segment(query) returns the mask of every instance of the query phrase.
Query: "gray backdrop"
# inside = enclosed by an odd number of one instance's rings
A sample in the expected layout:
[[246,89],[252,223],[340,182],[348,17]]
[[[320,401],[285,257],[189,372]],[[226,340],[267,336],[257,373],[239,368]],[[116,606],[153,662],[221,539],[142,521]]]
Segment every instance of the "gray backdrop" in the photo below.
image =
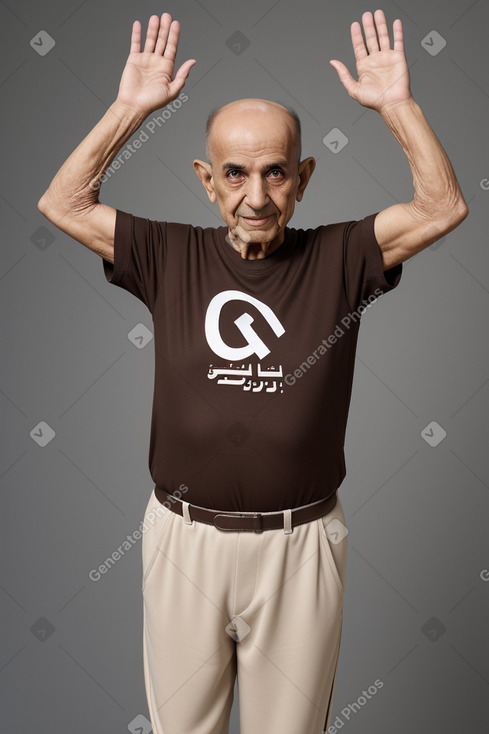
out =
[[[37,201],[63,162],[114,101],[128,52],[132,20],[169,10],[183,24],[178,61],[198,59],[184,90],[190,97],[103,186],[100,200],[140,216],[216,227],[221,224],[192,168],[193,157],[205,158],[203,129],[209,109],[240,97],[263,97],[296,107],[303,124],[303,157],[314,155],[319,165],[290,225],[301,228],[356,218],[412,198],[412,176],[402,150],[378,114],[350,99],[328,61],[339,57],[355,73],[349,28],[368,7],[356,0],[333,2],[278,0],[140,3],[51,0],[45,3],[9,0],[0,4],[3,59],[0,93],[4,111],[2,204],[3,232],[1,271],[3,365],[1,403],[4,426],[1,464],[2,612],[4,635],[1,649],[2,731],[14,733],[150,732],[142,671],[141,540],[96,582],[88,577],[139,525],[153,486],[147,465],[154,362],[153,341],[141,349],[127,336],[138,323],[152,329],[150,313],[135,297],[106,283],[100,258],[50,224],[37,210]],[[350,547],[343,635],[333,721],[346,734],[481,733],[489,717],[489,546],[487,533],[489,470],[487,458],[489,264],[487,226],[489,205],[487,3],[483,0],[384,2],[389,29],[396,17],[402,18],[413,94],[448,153],[471,211],[467,219],[453,232],[407,262],[400,286],[365,312],[360,333],[346,444],[347,475],[340,490],[349,530]],[[322,141],[336,127],[349,141],[335,153]],[[238,705],[235,698],[230,732],[239,732]],[[361,698],[370,685],[378,688],[374,696]]]

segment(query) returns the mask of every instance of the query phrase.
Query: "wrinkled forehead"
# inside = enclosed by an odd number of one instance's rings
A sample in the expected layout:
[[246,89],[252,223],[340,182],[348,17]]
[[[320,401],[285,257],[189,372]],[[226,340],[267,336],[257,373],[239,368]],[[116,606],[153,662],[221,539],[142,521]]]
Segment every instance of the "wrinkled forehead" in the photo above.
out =
[[216,118],[212,127],[209,143],[209,155],[212,163],[221,162],[231,156],[235,158],[239,156],[250,160],[272,156],[281,156],[287,160],[293,161],[296,157],[296,135],[293,123],[286,114],[259,109],[221,112]]

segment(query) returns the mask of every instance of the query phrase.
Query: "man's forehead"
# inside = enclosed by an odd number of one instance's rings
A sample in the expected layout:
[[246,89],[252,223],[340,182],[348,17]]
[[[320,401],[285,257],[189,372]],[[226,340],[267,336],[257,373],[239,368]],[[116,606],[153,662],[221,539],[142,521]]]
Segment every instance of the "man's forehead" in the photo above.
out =
[[293,136],[285,134],[281,136],[276,134],[268,136],[265,131],[260,131],[255,136],[251,131],[235,129],[232,133],[226,136],[216,136],[213,140],[213,148],[221,155],[226,155],[239,154],[248,157],[256,158],[268,155],[286,155],[293,147]]
[[281,155],[286,156],[292,152],[295,137],[293,127],[286,122],[283,118],[279,119],[275,117],[266,119],[262,116],[252,115],[236,117],[229,116],[225,119],[217,120],[212,130],[212,148],[220,156],[235,155],[240,154],[244,156],[253,158],[270,155]]

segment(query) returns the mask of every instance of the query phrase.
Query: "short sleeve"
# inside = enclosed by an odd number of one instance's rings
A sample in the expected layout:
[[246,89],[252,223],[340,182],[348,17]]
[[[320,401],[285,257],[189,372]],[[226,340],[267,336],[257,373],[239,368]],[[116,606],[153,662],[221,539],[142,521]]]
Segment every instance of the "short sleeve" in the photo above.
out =
[[374,221],[378,211],[361,220],[349,222],[345,225],[343,244],[345,283],[346,292],[350,308],[354,311],[363,305],[363,301],[372,302],[372,296],[377,297],[394,289],[400,281],[402,273],[402,263],[383,271],[382,253],[374,232]]
[[116,218],[114,238],[114,265],[103,257],[103,269],[107,281],[128,291],[143,302],[153,314],[159,285],[162,279],[162,271],[165,258],[165,222],[154,221],[136,216],[120,210],[116,210]]

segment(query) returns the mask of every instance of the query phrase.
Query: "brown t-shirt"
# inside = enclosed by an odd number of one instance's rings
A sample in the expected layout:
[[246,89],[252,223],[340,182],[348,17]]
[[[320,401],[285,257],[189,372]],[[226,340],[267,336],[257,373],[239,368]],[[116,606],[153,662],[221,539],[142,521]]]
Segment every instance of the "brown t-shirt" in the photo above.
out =
[[146,305],[154,320],[155,379],[148,466],[154,483],[172,493],[184,483],[188,488],[183,499],[199,506],[228,511],[279,511],[320,500],[335,492],[345,476],[344,443],[361,312],[380,295],[396,287],[402,275],[402,264],[383,272],[381,251],[374,235],[374,213],[358,221],[334,223],[307,230],[286,228],[284,241],[272,254],[261,260],[243,260],[226,238],[227,227],[203,228],[181,223],[153,221],[117,210],[114,265],[103,259],[104,273],[108,281],[129,291]]

